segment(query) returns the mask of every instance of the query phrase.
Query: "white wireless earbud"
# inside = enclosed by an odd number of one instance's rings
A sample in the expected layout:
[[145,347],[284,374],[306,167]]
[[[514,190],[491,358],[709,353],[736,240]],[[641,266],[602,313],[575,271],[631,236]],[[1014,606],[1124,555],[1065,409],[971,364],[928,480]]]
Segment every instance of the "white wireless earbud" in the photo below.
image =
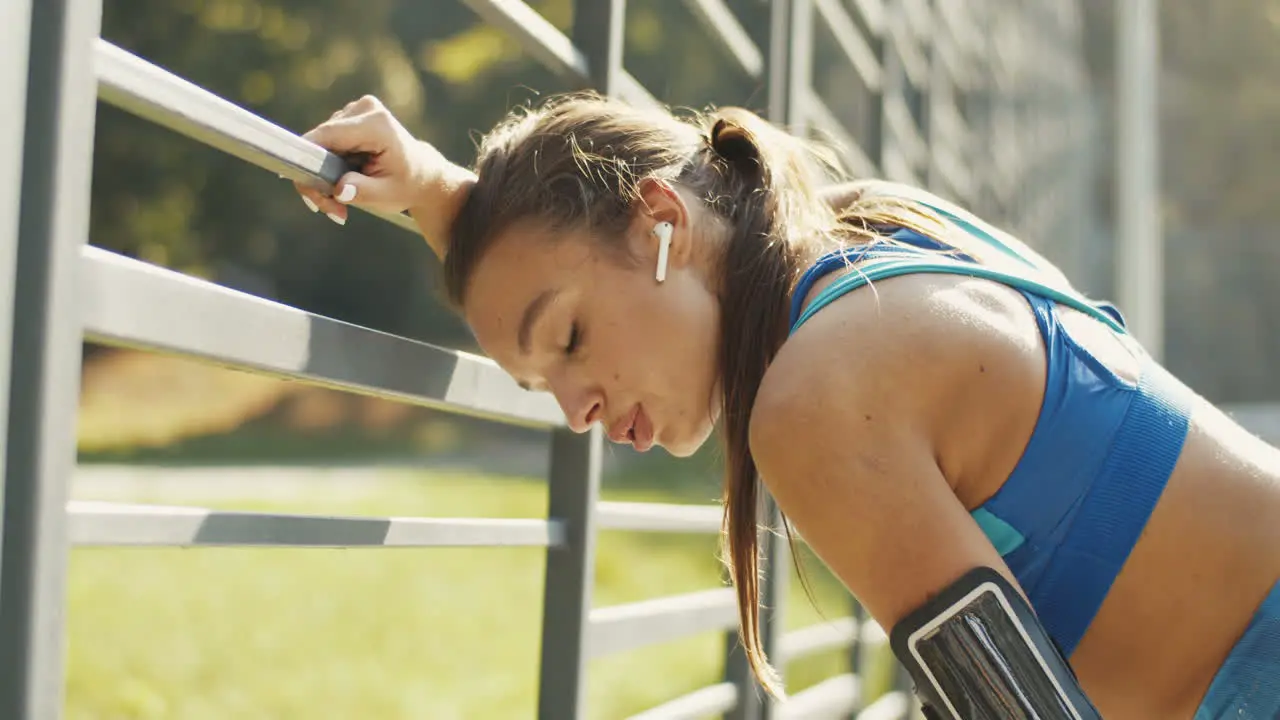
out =
[[652,232],[659,240],[659,249],[656,273],[656,280],[660,283],[664,281],[666,276],[671,238],[673,230],[673,226],[670,222],[664,221],[655,225]]

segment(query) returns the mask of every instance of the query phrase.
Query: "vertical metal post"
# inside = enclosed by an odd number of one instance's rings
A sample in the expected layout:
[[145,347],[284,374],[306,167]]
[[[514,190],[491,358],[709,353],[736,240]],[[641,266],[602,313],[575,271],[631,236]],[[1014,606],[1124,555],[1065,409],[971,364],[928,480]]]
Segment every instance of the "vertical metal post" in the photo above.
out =
[[566,546],[548,549],[545,576],[538,716],[545,720],[578,720],[586,717],[585,698],[588,635],[595,562],[595,538],[594,515],[599,493],[602,438],[598,427],[585,434],[578,435],[567,429],[553,430],[552,439],[548,516],[567,523]]
[[[770,23],[765,54],[766,116],[770,121],[795,133],[803,133],[805,128],[801,105],[801,92],[809,86],[809,70],[812,57],[812,16],[809,0],[773,0],[770,5]],[[778,651],[789,568],[786,543],[772,534],[761,534],[761,554],[767,573],[761,592],[761,631],[764,650],[781,675],[786,676]],[[766,720],[776,714],[775,703],[765,696],[752,673],[736,633],[726,635],[725,680],[738,686],[738,705],[724,715],[725,720]],[[765,518],[769,528],[777,527],[778,512],[772,501],[767,501]]]
[[755,680],[736,631],[725,634],[726,655],[724,679],[738,687],[738,703],[723,715],[723,720],[759,720],[763,701],[763,694]]
[[891,28],[904,22],[902,15],[902,0],[884,0],[884,20],[877,44],[881,66],[881,87],[875,102],[878,110],[879,146],[878,162],[882,176],[889,180],[911,182],[913,173],[900,148],[900,141],[895,135],[887,116],[891,103],[903,101],[906,78],[896,44],[896,36]]
[[[867,39],[875,52],[881,67],[881,86],[872,93],[871,121],[867,138],[860,138],[867,155],[876,163],[882,177],[888,177],[889,126],[886,115],[886,99],[895,89],[895,83],[901,83],[901,68],[891,69],[891,34],[888,23],[897,21],[890,6],[899,0],[885,0],[885,21],[881,24],[879,33]],[[869,616],[855,598],[851,598],[851,610],[858,629],[849,650],[849,668],[863,683],[872,660],[865,652],[861,640],[861,629]],[[849,717],[856,718],[866,704],[866,695],[860,695]]]
[[[937,52],[935,44],[939,35],[948,31],[940,12],[936,6],[938,0],[922,0],[930,15],[931,38],[925,44],[924,48],[928,61],[928,84],[923,97],[924,110],[923,114],[924,120],[922,134],[930,150],[925,173],[925,181],[933,192],[942,195],[950,195],[953,200],[960,201],[957,191],[954,195],[942,192],[945,181],[942,173],[939,169],[935,150],[941,143],[942,134],[938,128],[938,107],[943,104],[943,95],[950,95],[951,82],[949,76],[952,70],[946,67],[941,53]],[[955,148],[950,148],[954,157]],[[954,192],[961,188],[952,188]]]
[[3,538],[0,557],[0,716],[8,720],[52,720],[62,716],[65,579],[68,548],[65,521],[67,483],[75,463],[75,431],[82,335],[75,295],[80,250],[87,237],[96,90],[92,61],[93,42],[99,31],[101,0],[43,0],[32,2],[20,205],[19,209],[5,465]]
[[[786,127],[794,134],[804,136],[807,132],[808,114],[802,100],[811,88],[811,73],[813,58],[813,9],[810,0],[791,0],[774,4],[774,13],[785,13],[785,20],[774,20],[771,24],[767,57],[767,90],[769,120]],[[782,530],[782,516],[774,501],[766,493],[764,524],[769,530],[762,539],[762,557],[767,573],[761,592],[761,635],[763,650],[770,659],[784,683],[786,676],[785,658],[781,657],[781,641],[785,628],[785,614],[791,568],[791,549]],[[771,698],[765,698],[760,709],[760,720],[770,720],[780,715],[778,703]]]
[[[564,428],[553,432],[551,458],[549,516],[567,522],[566,547],[548,550],[545,579],[538,717],[550,720],[575,720],[586,717],[587,652],[595,563],[595,511],[599,494],[603,437],[598,426],[579,436]],[[597,0],[575,3],[572,40],[587,58],[590,83],[601,93],[616,97],[622,68],[623,26],[625,14],[625,0]]]
[[886,40],[887,30],[883,22],[878,33],[874,30],[869,31],[867,41],[875,54],[881,70],[879,87],[869,87],[869,103],[867,137],[859,138],[867,155],[876,166],[878,174],[881,178],[887,177],[885,165],[885,153],[887,125],[885,110],[885,89],[888,83],[887,68],[885,64],[886,54]]
[[[941,65],[932,42],[916,33],[914,20],[906,25],[911,28],[910,36],[924,58],[925,66],[924,81],[927,85],[923,88],[915,87],[913,91],[919,95],[921,107],[919,126],[919,134],[925,145],[926,153],[921,174],[921,184],[934,193],[956,199],[951,193],[944,192],[942,174],[938,172],[934,150],[938,143],[938,133],[934,127],[938,87],[943,81],[945,70],[941,69]],[[928,26],[934,37],[940,30],[940,25],[935,8],[930,0],[918,0],[918,3],[928,15]]]
[[1116,204],[1117,220],[1116,295],[1134,336],[1159,360],[1163,349],[1163,278],[1164,258],[1159,207],[1158,149],[1159,129],[1157,98],[1159,77],[1156,2],[1152,0],[1120,0],[1116,7],[1116,89],[1117,123],[1116,146]]
[[973,211],[994,221],[1004,221],[994,212],[993,169],[990,123],[993,86],[990,43],[985,20],[986,3],[975,3],[967,7],[968,22],[971,28],[982,37],[989,39],[981,48],[970,48],[974,54],[972,61],[972,75],[965,100],[969,118],[967,139],[970,144],[966,147],[964,156],[973,169],[974,187]]
[[768,108],[767,114],[770,121],[787,128],[791,133],[804,136],[808,128],[808,115],[802,101],[812,83],[813,41],[813,10],[811,0],[787,0],[773,5],[766,68]]
[[987,17],[989,34],[993,38],[990,51],[992,60],[991,125],[992,134],[989,140],[998,159],[994,169],[997,183],[995,197],[1002,218],[1015,233],[1022,231],[1017,180],[1010,169],[1009,157],[1017,154],[1024,143],[1019,134],[1016,109],[1021,90],[1019,77],[1009,58],[1016,50],[1017,35],[1008,31],[1010,23],[1016,21],[1016,16],[1010,17],[1007,12],[992,7]]
[[598,91],[605,95],[614,96],[618,94],[617,80],[622,70],[622,57],[624,41],[625,0],[578,0],[574,5],[572,40],[587,58],[590,84]]
[[[0,5],[0,80],[0,101],[7,110],[0,114],[0,146],[14,148],[0,166],[0,406],[5,412],[0,417],[0,467],[4,467],[9,380],[15,268],[17,257],[19,204],[21,196],[22,164],[24,137],[31,4],[30,0],[8,0]],[[0,482],[0,538],[3,526],[3,484]]]
[[[786,681],[786,658],[781,656],[781,641],[785,631],[786,601],[790,582],[791,564],[791,548],[782,532],[781,514],[771,499],[766,504],[766,526],[772,530],[763,538],[762,555],[767,573],[761,594],[761,632],[763,649],[777,670],[780,680]],[[760,716],[762,720],[771,720],[780,716],[779,704],[770,698],[764,698]]]
[[855,629],[854,638],[850,646],[848,659],[849,669],[859,680],[861,690],[848,716],[849,720],[855,720],[865,707],[867,703],[866,691],[867,693],[866,680],[872,659],[869,658],[861,639],[864,625],[869,622],[869,615],[857,600],[851,596],[850,601],[850,610],[855,623]]

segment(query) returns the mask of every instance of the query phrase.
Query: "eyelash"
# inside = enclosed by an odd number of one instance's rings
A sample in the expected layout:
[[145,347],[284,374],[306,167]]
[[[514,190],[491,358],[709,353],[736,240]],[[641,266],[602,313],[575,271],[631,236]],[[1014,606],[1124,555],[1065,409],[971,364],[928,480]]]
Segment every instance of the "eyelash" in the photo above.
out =
[[578,322],[574,321],[571,326],[570,336],[567,344],[564,349],[565,355],[570,356],[574,354],[581,345],[581,338],[582,334]]

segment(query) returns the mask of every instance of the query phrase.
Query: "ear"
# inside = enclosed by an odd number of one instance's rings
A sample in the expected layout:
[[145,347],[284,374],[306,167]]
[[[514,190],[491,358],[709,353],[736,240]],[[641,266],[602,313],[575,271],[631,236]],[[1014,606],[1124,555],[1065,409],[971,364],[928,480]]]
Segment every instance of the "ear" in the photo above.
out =
[[668,271],[686,265],[690,260],[692,254],[689,210],[684,198],[671,183],[664,180],[650,178],[641,181],[638,188],[639,198],[633,222],[630,242],[633,256],[653,262],[657,261],[659,250],[659,238],[651,231],[659,222],[670,222],[673,228],[668,253]]

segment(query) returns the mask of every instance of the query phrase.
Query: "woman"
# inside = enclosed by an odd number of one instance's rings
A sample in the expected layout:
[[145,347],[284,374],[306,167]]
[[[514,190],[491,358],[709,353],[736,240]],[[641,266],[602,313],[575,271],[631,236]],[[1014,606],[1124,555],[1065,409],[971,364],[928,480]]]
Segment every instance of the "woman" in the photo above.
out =
[[374,97],[346,106],[306,137],[339,154],[368,156],[362,171],[344,176],[331,194],[300,186],[306,204],[342,222],[350,204],[386,211],[409,211],[444,264],[446,286],[484,351],[526,387],[553,393],[577,432],[601,422],[612,441],[687,456],[721,423],[727,449],[726,538],[740,606],[744,645],[763,684],[778,691],[757,634],[759,476],[791,524],[884,628],[890,628],[972,568],[993,568],[1023,594],[1105,718],[1276,717],[1280,705],[1280,452],[1250,435],[1161,369],[1128,334],[1114,309],[1083,299],[1044,258],[973,216],[920,191],[885,183],[850,183],[821,195],[804,143],[737,108],[685,119],[590,96],[562,96],[506,119],[483,140],[475,172],[454,165],[408,133]]

